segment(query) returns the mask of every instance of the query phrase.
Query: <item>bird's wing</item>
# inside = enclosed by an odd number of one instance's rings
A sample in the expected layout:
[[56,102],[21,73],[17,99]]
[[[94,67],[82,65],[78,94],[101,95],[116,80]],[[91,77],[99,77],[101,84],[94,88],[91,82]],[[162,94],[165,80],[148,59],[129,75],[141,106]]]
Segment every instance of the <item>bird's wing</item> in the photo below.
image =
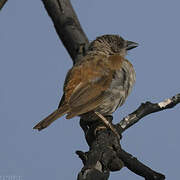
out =
[[104,94],[106,90],[110,87],[112,80],[115,66],[111,67],[113,59],[117,62],[117,57],[112,57],[113,56],[108,57],[104,56],[96,56],[91,59],[84,61],[79,65],[72,68],[68,74],[68,78],[66,79],[66,83],[64,88],[65,94],[65,101],[68,102],[70,109],[67,118],[71,118],[78,115],[88,112],[94,109],[100,105],[103,101],[106,96]]
[[99,78],[99,80],[97,82],[80,84],[72,95],[69,102],[70,109],[70,113],[69,111],[68,114],[67,118],[71,118],[78,115],[88,112],[95,109],[97,107],[102,103],[106,96],[105,91],[110,85],[112,77],[110,74],[108,77],[106,76]]

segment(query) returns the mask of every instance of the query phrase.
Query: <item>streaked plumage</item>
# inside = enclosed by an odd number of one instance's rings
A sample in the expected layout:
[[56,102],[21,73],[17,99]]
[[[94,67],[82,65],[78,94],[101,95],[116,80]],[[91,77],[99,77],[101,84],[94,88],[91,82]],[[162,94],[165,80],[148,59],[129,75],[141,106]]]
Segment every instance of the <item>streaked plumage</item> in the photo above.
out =
[[71,68],[67,74],[64,85],[64,94],[57,110],[56,110],[50,115],[35,126],[34,129],[42,130],[51,124],[55,120],[62,116],[62,115],[67,114],[66,118],[69,119],[75,116],[81,116],[88,112],[98,112],[104,116],[112,114],[116,109],[124,103],[132,88],[135,81],[135,72],[132,65],[129,61],[125,59],[126,51],[135,47],[137,47],[137,43],[126,41],[119,36],[115,35],[105,35],[98,38],[90,44],[89,48],[86,55]]

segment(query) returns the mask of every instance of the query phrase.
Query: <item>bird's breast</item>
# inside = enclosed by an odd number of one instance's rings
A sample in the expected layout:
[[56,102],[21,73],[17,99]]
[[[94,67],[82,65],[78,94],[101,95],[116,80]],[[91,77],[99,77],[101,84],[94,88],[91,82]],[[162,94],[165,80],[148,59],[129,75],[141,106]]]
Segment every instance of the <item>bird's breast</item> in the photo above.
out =
[[118,107],[123,105],[127,97],[131,91],[133,86],[135,82],[135,72],[132,65],[127,61],[124,61],[121,69],[114,71],[113,76],[113,78],[110,87],[106,90],[105,94],[106,98],[105,98],[103,103],[102,104],[99,108],[100,112],[103,114],[112,114]]

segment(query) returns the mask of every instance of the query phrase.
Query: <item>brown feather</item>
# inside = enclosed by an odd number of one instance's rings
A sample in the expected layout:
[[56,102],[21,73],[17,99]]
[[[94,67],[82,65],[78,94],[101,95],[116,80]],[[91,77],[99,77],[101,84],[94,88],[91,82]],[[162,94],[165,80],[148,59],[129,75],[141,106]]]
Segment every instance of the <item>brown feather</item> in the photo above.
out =
[[89,56],[84,58],[83,61],[76,65],[69,71],[64,88],[65,96],[65,102],[68,102],[70,98],[74,92],[74,90],[78,87],[80,83],[83,84],[88,83],[98,78],[99,77],[103,76],[103,75],[107,69],[106,63],[105,65],[104,62],[106,58],[107,60],[107,57],[102,55],[97,56],[97,55],[95,56]]
[[39,131],[47,127],[53,122],[57,119],[59,118],[68,112],[68,106],[63,106],[62,108],[58,109],[57,109],[52,113],[44,119],[38,123],[38,124],[33,127],[33,129],[38,129]]
[[118,55],[113,55],[108,58],[109,68],[112,70],[116,70],[121,69],[122,65],[122,63],[124,60],[124,58]]
[[103,101],[105,96],[104,97],[104,93],[102,93],[102,94],[95,98],[85,104],[72,108],[70,112],[67,113],[66,119],[70,119],[76,116],[81,115],[83,114],[91,111],[98,107],[101,103],[102,104]]
[[[114,70],[119,69],[121,68],[123,59],[122,57],[118,55],[114,55],[109,57],[107,56],[102,55],[98,56],[95,56],[91,61],[89,60],[77,67],[74,67],[72,71],[73,75],[72,77],[70,72],[68,81],[65,88],[65,101],[69,104],[70,110],[65,118],[69,119],[75,116],[82,115],[80,114],[86,113],[98,107],[103,101],[105,97],[104,92],[109,88],[112,81],[112,76],[114,72]],[[76,75],[80,78],[78,79],[77,77],[76,79]],[[86,71],[83,71],[85,67]]]

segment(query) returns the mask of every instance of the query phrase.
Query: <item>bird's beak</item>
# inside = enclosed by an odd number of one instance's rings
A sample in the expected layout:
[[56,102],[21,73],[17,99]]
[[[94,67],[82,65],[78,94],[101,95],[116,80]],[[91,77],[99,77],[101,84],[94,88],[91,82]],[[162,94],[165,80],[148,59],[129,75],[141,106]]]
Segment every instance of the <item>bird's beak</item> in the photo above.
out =
[[126,50],[130,50],[139,46],[139,44],[135,42],[129,41],[127,41]]

